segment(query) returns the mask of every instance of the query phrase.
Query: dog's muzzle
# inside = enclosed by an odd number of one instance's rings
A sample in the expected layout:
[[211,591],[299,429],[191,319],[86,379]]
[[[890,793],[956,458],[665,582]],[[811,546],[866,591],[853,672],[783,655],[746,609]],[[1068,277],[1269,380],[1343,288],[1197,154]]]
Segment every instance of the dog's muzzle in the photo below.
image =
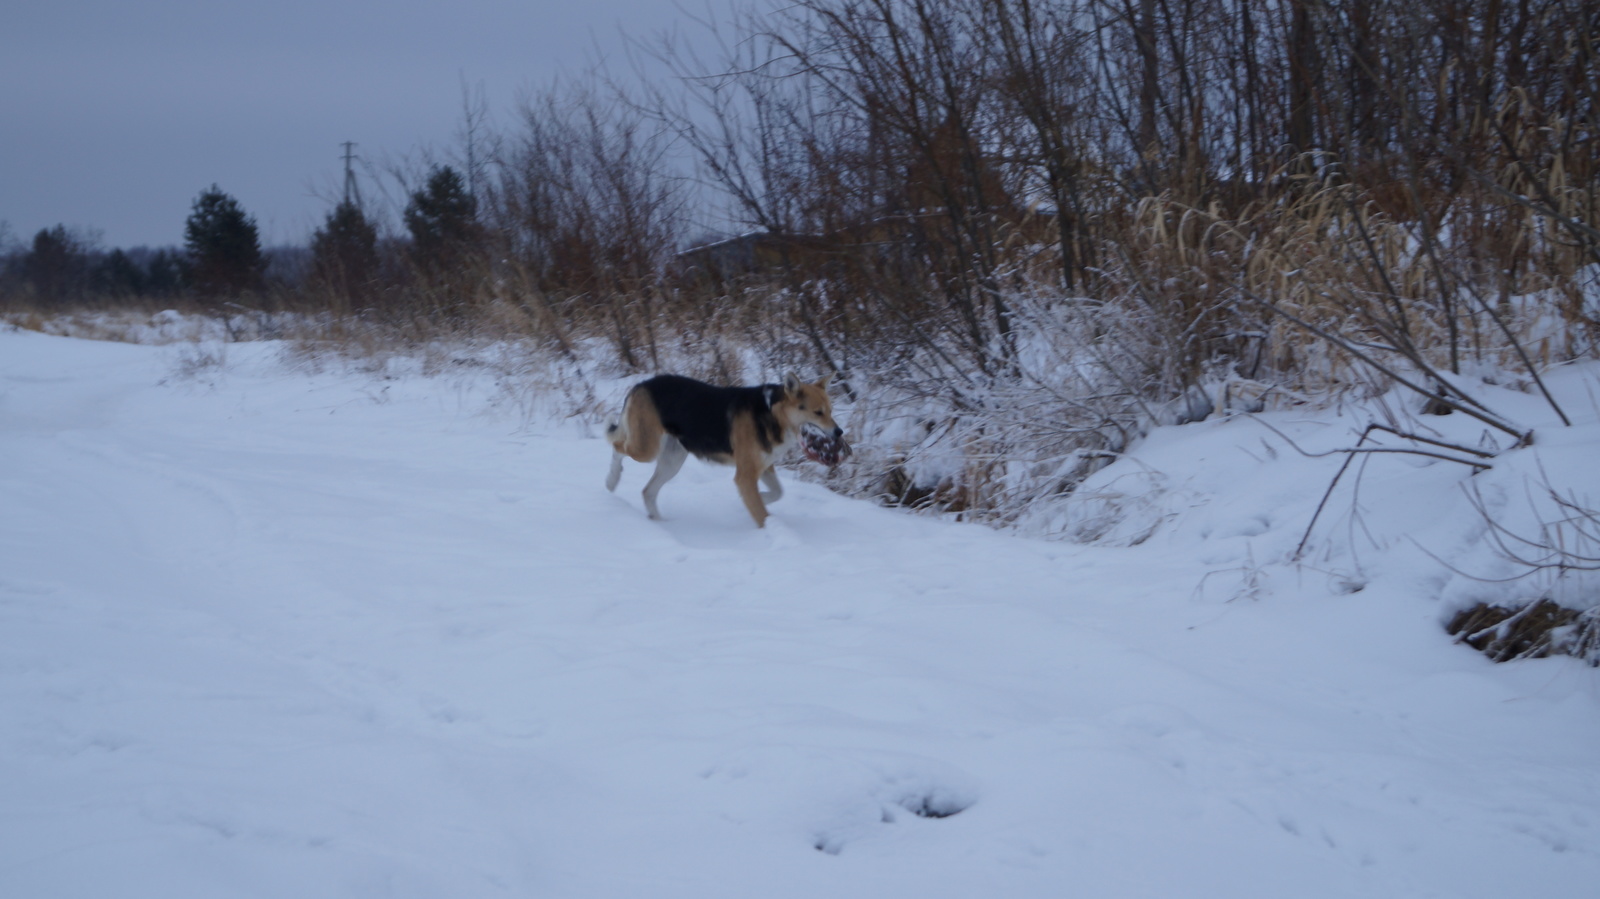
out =
[[801,448],[808,459],[831,468],[836,467],[852,454],[852,450],[841,434],[831,433],[814,424],[808,423],[801,427],[800,438]]

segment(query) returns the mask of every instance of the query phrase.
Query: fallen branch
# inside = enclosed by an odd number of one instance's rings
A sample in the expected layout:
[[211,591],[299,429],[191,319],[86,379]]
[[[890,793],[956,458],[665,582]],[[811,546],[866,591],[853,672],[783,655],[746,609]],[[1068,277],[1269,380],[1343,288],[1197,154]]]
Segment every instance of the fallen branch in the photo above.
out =
[[1301,447],[1280,430],[1258,417],[1250,416],[1253,420],[1270,430],[1297,452],[1309,458],[1319,458],[1342,453],[1346,455],[1346,459],[1330,482],[1310,520],[1300,541],[1291,557],[1291,562],[1300,560],[1314,528],[1333,492],[1355,458],[1363,454],[1395,454],[1418,455],[1473,467],[1475,473],[1493,468],[1487,462],[1424,450],[1400,447],[1363,446],[1373,431],[1383,431],[1405,439],[1475,456],[1481,459],[1493,458],[1492,454],[1485,451],[1406,433],[1379,423],[1369,424],[1358,440],[1356,446],[1320,452],[1312,452]]

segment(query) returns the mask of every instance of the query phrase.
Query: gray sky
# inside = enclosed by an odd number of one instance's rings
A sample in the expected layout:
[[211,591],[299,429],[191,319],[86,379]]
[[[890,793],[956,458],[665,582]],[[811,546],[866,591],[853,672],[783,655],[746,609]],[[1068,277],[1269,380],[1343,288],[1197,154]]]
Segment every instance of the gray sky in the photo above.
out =
[[0,18],[0,214],[13,240],[28,241],[37,230],[57,224],[100,231],[104,247],[181,245],[183,225],[196,195],[215,182],[256,218],[265,244],[304,242],[323,219],[342,179],[341,141],[356,141],[357,153],[372,163],[417,156],[422,149],[451,152],[462,120],[463,83],[482,90],[496,124],[509,124],[518,92],[543,85],[558,72],[581,72],[596,52],[617,53],[619,27],[634,35],[666,28],[682,18],[671,0],[454,0],[450,2],[385,3],[374,0],[275,0],[245,4],[220,0],[13,0]]

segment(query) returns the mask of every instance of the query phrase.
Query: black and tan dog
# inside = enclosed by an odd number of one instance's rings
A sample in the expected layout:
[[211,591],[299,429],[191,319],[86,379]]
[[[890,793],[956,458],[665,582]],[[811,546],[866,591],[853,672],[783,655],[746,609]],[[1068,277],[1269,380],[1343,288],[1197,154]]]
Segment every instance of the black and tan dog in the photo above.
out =
[[[826,389],[829,377],[807,384],[791,373],[782,384],[723,388],[678,375],[659,375],[634,386],[627,395],[620,420],[611,424],[606,433],[615,450],[605,486],[614,492],[621,475],[624,456],[645,464],[658,459],[656,470],[642,492],[649,518],[661,518],[656,500],[661,488],[677,474],[689,453],[709,462],[734,465],[734,481],[744,503],[758,527],[763,527],[768,516],[765,504],[781,499],[783,491],[773,466],[780,454],[798,442],[807,457],[832,467],[851,453],[832,417],[832,405]],[[758,481],[768,489],[758,491]]]

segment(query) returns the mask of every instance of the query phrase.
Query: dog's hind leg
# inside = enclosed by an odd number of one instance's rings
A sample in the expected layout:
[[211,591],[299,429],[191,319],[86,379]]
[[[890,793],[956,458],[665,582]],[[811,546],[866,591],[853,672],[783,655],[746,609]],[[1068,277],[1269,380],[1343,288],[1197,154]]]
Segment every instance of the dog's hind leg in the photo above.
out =
[[625,423],[625,417],[611,422],[606,429],[606,439],[613,447],[614,452],[605,484],[608,491],[614,491],[620,480],[622,473],[624,456],[629,436]]
[[605,482],[607,490],[614,492],[620,480],[623,468],[623,461],[624,455],[620,452],[614,451],[609,471]]
[[760,478],[762,484],[768,489],[760,492],[760,497],[764,503],[772,503],[782,498],[784,494],[783,488],[777,476],[775,467],[768,467],[762,474]]
[[608,430],[608,436],[615,450],[641,463],[647,463],[655,460],[658,452],[665,448],[664,440],[665,434],[658,411],[648,390],[636,387],[629,395],[625,403],[622,418],[615,426]]
[[[689,453],[676,438],[669,435],[663,435],[655,471],[643,490],[642,494],[649,518],[659,520],[661,516],[657,504],[657,497],[662,487],[678,473]],[[620,455],[613,465],[620,467]]]
[[654,402],[647,390],[635,387],[625,400],[621,416],[606,428],[606,439],[613,447],[614,453],[606,481],[607,491],[614,491],[621,478],[624,456],[642,463],[653,462],[663,447],[665,437]]

